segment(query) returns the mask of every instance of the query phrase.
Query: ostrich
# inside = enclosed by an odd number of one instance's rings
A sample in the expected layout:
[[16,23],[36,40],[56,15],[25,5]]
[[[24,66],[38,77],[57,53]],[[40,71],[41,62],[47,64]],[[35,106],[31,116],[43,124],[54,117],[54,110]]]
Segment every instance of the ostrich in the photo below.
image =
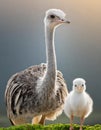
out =
[[73,83],[73,90],[69,93],[67,98],[66,99],[64,107],[64,111],[66,115],[70,118],[70,122],[71,126],[70,125],[70,130],[73,130],[72,123],[74,116],[80,117],[81,121],[80,130],[82,130],[82,126],[85,118],[89,116],[89,115],[92,111],[93,104],[93,100],[91,98],[88,94],[89,93],[85,92],[86,89],[85,80],[81,78],[78,78],[74,80]]
[[45,28],[45,33],[46,53],[46,60],[47,58],[46,64],[42,63],[38,65],[32,66],[24,70],[13,75],[9,80],[6,87],[5,94],[5,98],[7,110],[7,115],[13,125],[18,125],[22,124],[27,123],[29,118],[32,120],[32,124],[45,124],[45,119],[49,120],[53,120],[62,113],[65,99],[68,93],[67,86],[61,72],[57,70],[56,57],[55,53],[54,40],[54,31],[57,26],[63,23],[71,23],[65,19],[65,13],[59,9],[49,9],[46,13],[44,20]]

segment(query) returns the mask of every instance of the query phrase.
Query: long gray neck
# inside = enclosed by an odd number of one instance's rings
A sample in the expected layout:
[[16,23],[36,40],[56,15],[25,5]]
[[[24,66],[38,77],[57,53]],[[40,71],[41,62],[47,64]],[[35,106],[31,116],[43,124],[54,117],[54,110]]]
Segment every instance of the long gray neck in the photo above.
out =
[[56,64],[56,57],[55,53],[54,38],[54,29],[51,29],[47,27],[45,29],[45,36],[46,48],[46,52],[47,66],[47,74],[50,74],[48,75],[53,74],[51,75],[55,76],[57,67]]
[[46,54],[47,64],[47,68],[46,73],[44,79],[44,83],[46,83],[47,87],[50,86],[50,87],[54,87],[55,86],[56,74],[57,65],[56,64],[56,57],[55,53],[54,38],[54,29],[52,29],[47,26],[45,26],[45,36],[46,50]]

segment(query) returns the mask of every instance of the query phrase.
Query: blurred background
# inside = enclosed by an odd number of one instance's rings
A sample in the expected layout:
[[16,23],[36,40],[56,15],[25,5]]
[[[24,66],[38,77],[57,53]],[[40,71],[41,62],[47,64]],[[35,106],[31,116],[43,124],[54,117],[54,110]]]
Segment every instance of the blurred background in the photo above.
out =
[[[94,109],[92,114],[86,119],[85,124],[93,125],[101,122],[101,63],[101,0],[74,0],[76,1],[70,0],[43,0],[45,1],[39,0],[0,0],[0,127],[10,126],[10,123],[6,115],[6,109],[4,99],[4,93],[6,86],[7,82],[11,75],[24,69],[30,66],[41,63],[46,61],[45,51],[44,34],[44,26],[43,19],[45,15],[45,11],[51,8],[58,8],[63,10],[67,14],[67,18],[72,22],[68,25],[65,24],[56,29],[55,41],[57,60],[57,65],[59,70],[61,70],[67,83],[69,92],[72,88],[72,82],[74,78],[81,77],[85,79],[87,83],[87,92],[90,94],[94,101]],[[69,123],[68,118],[64,114],[59,117],[53,122],[47,120],[47,124],[52,123]],[[78,119],[76,119],[74,123],[78,123]]]

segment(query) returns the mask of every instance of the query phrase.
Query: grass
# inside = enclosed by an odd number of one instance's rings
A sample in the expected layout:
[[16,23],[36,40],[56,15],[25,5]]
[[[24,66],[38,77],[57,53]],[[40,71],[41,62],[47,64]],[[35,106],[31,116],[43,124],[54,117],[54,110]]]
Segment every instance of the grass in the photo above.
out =
[[[39,125],[33,125],[27,124],[25,125],[17,126],[13,126],[6,128],[0,128],[0,130],[69,130],[70,125],[68,124],[52,124],[43,126]],[[99,124],[92,126],[83,126],[83,130],[101,130],[101,125]],[[76,125],[74,125],[74,130],[79,130],[79,125],[74,124]]]

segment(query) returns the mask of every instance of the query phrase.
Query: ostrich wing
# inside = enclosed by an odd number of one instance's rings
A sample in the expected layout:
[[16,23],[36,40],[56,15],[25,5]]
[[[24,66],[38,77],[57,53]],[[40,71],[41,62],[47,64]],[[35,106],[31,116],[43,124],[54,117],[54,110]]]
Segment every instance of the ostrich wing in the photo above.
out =
[[[39,65],[32,66],[26,69],[25,70],[18,73],[17,73],[10,78],[7,84],[6,90],[5,93],[5,97],[7,108],[7,110],[8,116],[12,115],[16,115],[24,113],[28,113],[30,110],[30,113],[34,113],[36,115],[38,113],[42,112],[41,107],[39,107],[43,104],[39,104],[44,102],[39,102],[41,101],[37,99],[38,95],[36,87],[37,87],[37,83],[38,79],[44,76],[46,69],[46,64],[43,63]],[[64,80],[61,72],[59,71],[57,71],[57,77],[56,84],[58,87],[57,91],[56,92],[56,102],[60,103],[58,104],[60,105],[64,104],[64,100],[67,94],[67,90],[65,81]],[[58,108],[58,105],[57,106]]]

